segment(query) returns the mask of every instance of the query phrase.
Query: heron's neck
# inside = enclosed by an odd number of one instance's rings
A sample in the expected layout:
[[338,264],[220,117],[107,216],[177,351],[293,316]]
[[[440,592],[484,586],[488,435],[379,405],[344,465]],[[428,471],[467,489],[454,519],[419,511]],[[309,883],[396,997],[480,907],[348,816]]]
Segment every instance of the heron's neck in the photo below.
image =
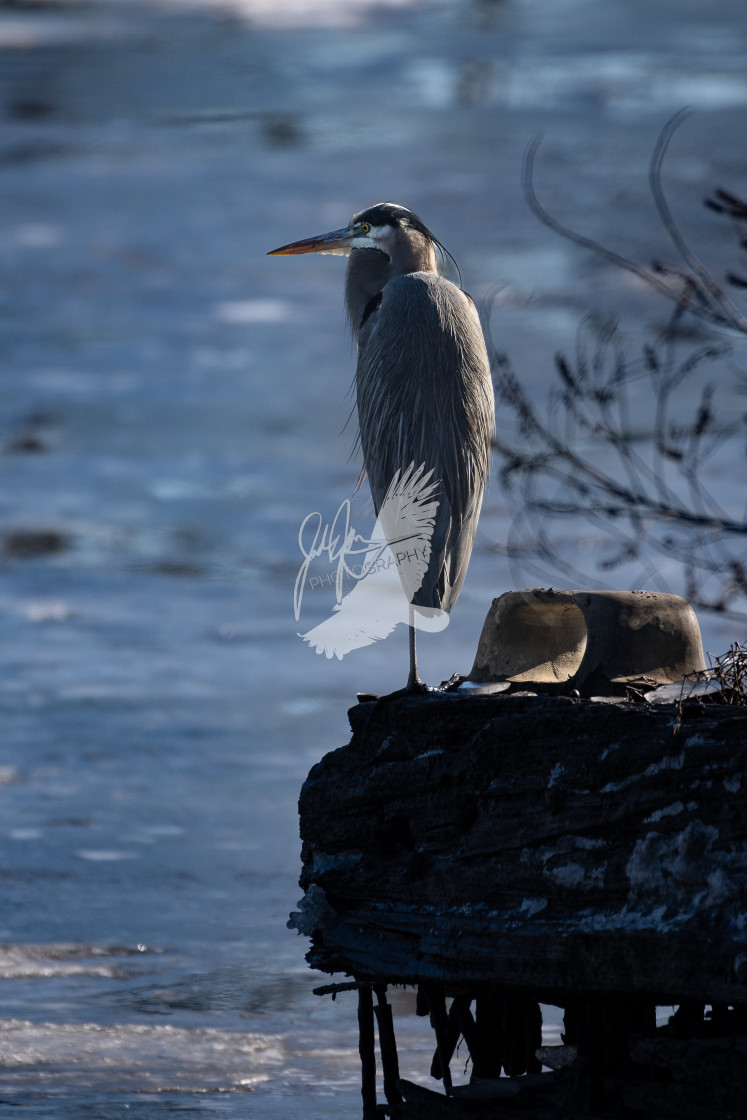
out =
[[428,239],[419,237],[397,248],[391,258],[383,252],[367,249],[353,250],[348,257],[346,284],[346,306],[353,333],[357,335],[365,311],[371,299],[381,292],[387,282],[396,276],[414,272],[436,272],[436,260],[433,247]]
[[399,239],[392,248],[392,255],[390,267],[392,276],[416,272],[436,272],[436,259],[433,244],[429,239],[413,229],[407,239]]

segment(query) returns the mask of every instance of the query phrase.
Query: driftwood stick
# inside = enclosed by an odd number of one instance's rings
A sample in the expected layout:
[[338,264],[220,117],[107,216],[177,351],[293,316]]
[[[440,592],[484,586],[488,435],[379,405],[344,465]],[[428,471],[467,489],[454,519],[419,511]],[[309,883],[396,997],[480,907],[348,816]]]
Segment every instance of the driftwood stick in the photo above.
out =
[[429,984],[425,988],[430,1010],[430,1021],[435,1033],[437,1048],[431,1068],[431,1075],[443,1081],[445,1093],[450,1096],[452,1092],[452,1082],[449,1064],[459,1037],[458,1029],[454,1020],[450,1031],[445,1001],[443,985]]
[[472,1077],[480,1076],[479,1071],[483,1064],[481,1042],[474,1017],[471,1010],[472,997],[466,996],[456,996],[453,1001],[450,1013],[454,1015],[458,1027],[468,1048],[472,1063]]
[[316,988],[312,989],[312,993],[317,996],[331,995],[334,1001],[338,993],[352,991],[358,991],[361,986],[358,981],[345,982],[323,985]]
[[402,1098],[399,1088],[399,1065],[393,1021],[392,1009],[386,998],[386,985],[376,985],[374,989],[377,999],[377,1003],[374,1009],[378,1027],[379,1040],[383,1071],[383,1083],[386,1100],[389,1105],[402,1104]]
[[359,991],[358,1016],[359,1034],[359,1051],[362,1067],[362,1081],[361,1092],[363,1100],[363,1120],[377,1120],[376,1080],[375,1038],[374,1029],[373,1000],[371,988],[367,986],[360,986]]
[[[457,1047],[460,1034],[460,1029],[457,1022],[453,1006],[444,1020],[444,1026],[441,1036],[441,1047],[436,1049],[433,1056],[430,1069],[431,1076],[437,1080],[442,1080],[444,1063],[448,1068]],[[435,1027],[434,1020],[431,1015],[431,1025]]]

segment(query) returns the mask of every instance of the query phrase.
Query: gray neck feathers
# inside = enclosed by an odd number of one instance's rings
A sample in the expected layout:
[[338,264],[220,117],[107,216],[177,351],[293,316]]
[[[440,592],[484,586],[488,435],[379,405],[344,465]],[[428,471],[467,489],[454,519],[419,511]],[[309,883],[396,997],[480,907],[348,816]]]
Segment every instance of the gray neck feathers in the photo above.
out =
[[346,309],[353,335],[357,336],[366,308],[370,300],[380,292],[393,275],[390,258],[377,250],[361,249],[351,251],[348,260],[345,293]]
[[384,287],[389,280],[396,276],[414,272],[436,272],[436,259],[432,242],[417,231],[410,230],[407,237],[398,237],[393,245],[391,258],[384,253],[376,250],[362,249],[352,251],[348,259],[345,294],[346,309],[353,333],[356,337],[368,304]]

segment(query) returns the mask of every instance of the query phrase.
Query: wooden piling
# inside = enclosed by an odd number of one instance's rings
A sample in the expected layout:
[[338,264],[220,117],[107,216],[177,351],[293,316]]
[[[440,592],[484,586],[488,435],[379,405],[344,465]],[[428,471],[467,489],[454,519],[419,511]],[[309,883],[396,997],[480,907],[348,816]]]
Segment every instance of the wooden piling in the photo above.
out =
[[392,1009],[386,998],[386,985],[376,985],[374,989],[378,1001],[374,1008],[378,1029],[380,1050],[382,1063],[384,1092],[387,1104],[392,1105],[402,1104],[402,1098],[399,1088],[399,1064],[393,1022]]
[[366,985],[361,985],[358,990],[359,1051],[362,1069],[362,1084],[361,1091],[363,1102],[363,1120],[376,1120],[377,1114],[375,1045],[373,1002],[372,989]]
[[[357,986],[364,1118],[499,1115],[505,1106],[480,1100],[502,1088],[520,1095],[516,1105],[535,1120],[623,1107],[653,1120],[718,1120],[741,1114],[747,1093],[747,937],[742,918],[747,905],[744,791],[747,786],[747,713],[721,705],[647,705],[516,694],[507,696],[407,698],[352,708],[353,741],[315,765],[300,796],[304,902],[290,924],[310,938],[309,964],[353,979],[318,991],[331,994]],[[394,984],[418,987],[418,1014],[429,1014],[437,1045],[431,1069],[447,1096],[401,1080],[388,989]],[[539,1074],[540,1001],[565,1009],[564,1045],[542,1056],[557,1074]],[[462,1035],[470,1052],[473,1081],[494,1084],[453,1087],[449,1065]],[[375,1037],[377,1022],[386,1102],[377,1105]],[[655,1005],[680,1005],[669,1026],[656,1026]]]
[[[431,1070],[432,1076],[442,1079],[446,1095],[451,1095],[453,1089],[450,1068],[450,1061],[458,1040],[458,1030],[455,1036],[449,1028],[443,985],[429,984],[424,986],[430,1010],[430,1021],[436,1035],[436,1055]],[[438,1060],[438,1066],[434,1065],[436,1056]]]

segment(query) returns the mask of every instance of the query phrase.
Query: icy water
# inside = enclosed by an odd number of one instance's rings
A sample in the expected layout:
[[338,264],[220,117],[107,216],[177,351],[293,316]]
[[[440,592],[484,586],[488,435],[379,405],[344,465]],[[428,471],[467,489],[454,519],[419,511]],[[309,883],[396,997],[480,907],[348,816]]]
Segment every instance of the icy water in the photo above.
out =
[[[298,896],[297,792],[312,762],[348,739],[346,712],[358,690],[386,691],[405,682],[406,634],[336,661],[316,657],[300,640],[292,607],[300,521],[314,509],[331,517],[356,483],[349,389],[354,361],[342,318],[342,263],[334,258],[267,259],[269,248],[342,225],[357,208],[389,197],[421,215],[459,260],[466,288],[478,298],[500,291],[493,329],[527,384],[542,394],[555,350],[571,347],[580,316],[615,309],[638,335],[662,326],[668,308],[644,288],[547,233],[529,213],[520,188],[521,157],[538,128],[546,134],[537,185],[567,220],[642,261],[669,251],[646,194],[646,164],[661,124],[686,103],[696,112],[678,134],[666,166],[667,193],[697,247],[723,268],[731,250],[728,232],[700,204],[715,184],[747,191],[747,20],[739,0],[613,3],[609,0],[401,3],[229,3],[211,5],[13,4],[0,10],[0,358],[2,674],[0,678],[0,1113],[59,1118],[190,1117],[347,1118],[360,1115],[354,998],[316,999],[302,941],[284,927]],[[509,510],[493,484],[467,583],[448,630],[420,642],[422,673],[434,683],[469,667],[491,597],[534,581],[490,550],[508,532]],[[404,1074],[426,1079],[431,1043],[405,994],[396,1006]],[[705,645],[718,651],[738,636],[732,624],[703,617]],[[743,410],[734,362],[726,362],[718,384],[728,407]],[[307,618],[330,609],[306,597]]]

